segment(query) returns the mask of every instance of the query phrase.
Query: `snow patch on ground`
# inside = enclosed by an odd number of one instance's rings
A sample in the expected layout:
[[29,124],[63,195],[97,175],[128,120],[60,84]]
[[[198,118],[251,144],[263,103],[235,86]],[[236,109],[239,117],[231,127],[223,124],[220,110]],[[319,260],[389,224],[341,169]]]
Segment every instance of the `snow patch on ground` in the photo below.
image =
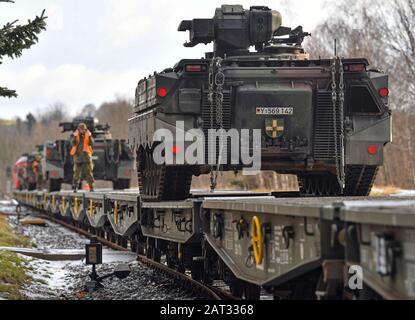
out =
[[415,196],[415,190],[401,190],[397,193],[391,194],[391,196],[396,197],[411,197]]

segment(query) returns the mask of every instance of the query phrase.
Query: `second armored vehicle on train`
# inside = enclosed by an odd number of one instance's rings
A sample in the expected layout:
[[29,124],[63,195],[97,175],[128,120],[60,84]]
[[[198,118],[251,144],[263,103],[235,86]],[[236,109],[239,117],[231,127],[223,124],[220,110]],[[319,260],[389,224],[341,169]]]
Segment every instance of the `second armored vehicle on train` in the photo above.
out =
[[[95,142],[94,147],[93,161],[94,165],[94,179],[101,180],[112,181],[114,189],[128,189],[130,186],[130,179],[133,166],[133,157],[130,149],[124,140],[113,139],[109,130],[111,126],[98,124],[93,117],[79,117],[70,122],[60,124],[64,132],[74,132],[80,123],[85,123],[92,134]],[[72,184],[73,176],[73,160],[70,154],[71,145],[69,140],[58,140],[54,142],[46,142],[44,148],[44,154],[45,164],[43,168],[48,191],[60,191],[62,183]]]
[[[156,200],[185,199],[189,193],[192,176],[212,172],[211,181],[214,188],[217,170],[241,170],[244,166],[240,153],[234,162],[228,145],[219,142],[219,148],[207,149],[197,162],[180,161],[192,140],[196,140],[201,136],[208,142],[210,131],[220,129],[236,129],[240,135],[242,129],[260,130],[261,134],[258,143],[249,138],[249,155],[259,148],[261,169],[296,175],[303,195],[330,195],[363,196],[370,192],[379,166],[383,164],[384,145],[391,141],[391,113],[388,107],[388,76],[370,65],[365,58],[342,58],[336,54],[332,57],[311,59],[302,46],[303,39],[308,35],[300,26],[294,29],[283,27],[280,13],[263,6],[251,7],[248,11],[239,5],[224,5],[217,9],[213,19],[196,19],[182,21],[178,31],[190,31],[190,41],[185,44],[186,48],[214,42],[214,50],[201,59],[183,59],[173,67],[140,80],[136,91],[135,113],[129,120],[130,134],[129,141],[137,155],[140,192],[143,198]],[[161,163],[152,157],[160,144],[165,144],[164,157],[173,152],[173,161]],[[178,124],[182,127],[173,138],[155,139],[157,129],[176,131]],[[185,133],[190,142],[180,143]]]

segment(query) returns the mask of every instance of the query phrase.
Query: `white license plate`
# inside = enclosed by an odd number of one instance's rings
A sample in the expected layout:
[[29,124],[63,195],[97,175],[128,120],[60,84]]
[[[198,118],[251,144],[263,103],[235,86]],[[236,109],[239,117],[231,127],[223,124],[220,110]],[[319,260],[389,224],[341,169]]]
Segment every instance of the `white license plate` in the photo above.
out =
[[256,108],[256,114],[259,115],[293,115],[294,111],[294,108],[292,107],[260,107]]

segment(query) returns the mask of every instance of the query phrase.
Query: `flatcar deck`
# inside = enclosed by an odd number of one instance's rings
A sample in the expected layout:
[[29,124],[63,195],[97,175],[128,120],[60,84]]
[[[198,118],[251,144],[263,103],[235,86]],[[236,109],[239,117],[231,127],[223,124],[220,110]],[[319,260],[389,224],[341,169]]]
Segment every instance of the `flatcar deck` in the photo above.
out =
[[[260,287],[265,288],[277,297],[288,288],[293,298],[300,294],[301,298],[331,298],[337,295],[330,288],[341,288],[353,274],[347,271],[357,267],[362,269],[364,289],[342,288],[343,294],[347,293],[355,298],[368,293],[375,297],[415,299],[415,197],[357,197],[353,198],[335,197],[330,198],[296,197],[296,193],[209,192],[195,191],[189,199],[182,201],[142,202],[136,189],[122,191],[98,190],[94,193],[65,191],[52,193],[42,192],[15,192],[14,197],[20,204],[38,209],[63,219],[73,219],[76,223],[92,228],[101,236],[122,246],[128,247],[156,261],[160,261],[161,255],[166,255],[168,266],[180,270],[190,270],[194,279],[204,281],[223,280],[229,283],[235,295],[241,295],[241,287],[245,297],[256,297]],[[304,289],[308,282],[315,285],[310,292]]]

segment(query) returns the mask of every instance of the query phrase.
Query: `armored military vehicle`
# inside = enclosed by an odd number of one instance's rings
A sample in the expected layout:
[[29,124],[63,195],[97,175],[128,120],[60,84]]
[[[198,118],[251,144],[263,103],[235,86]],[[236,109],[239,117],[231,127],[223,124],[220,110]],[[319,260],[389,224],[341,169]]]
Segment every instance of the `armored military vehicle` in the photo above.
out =
[[[338,195],[351,196],[364,196],[370,192],[379,166],[383,163],[384,145],[391,141],[391,113],[388,107],[388,76],[379,70],[371,67],[365,58],[344,58],[334,52],[332,57],[311,59],[302,46],[302,42],[309,34],[300,26],[293,29],[282,26],[282,14],[263,6],[256,6],[246,9],[239,5],[224,5],[216,10],[213,19],[196,19],[182,21],[178,31],[190,31],[190,41],[185,43],[185,48],[213,42],[214,50],[201,59],[183,59],[174,66],[139,81],[136,91],[135,112],[129,120],[130,135],[129,141],[137,156],[140,192],[144,198],[158,200],[183,199],[188,197],[192,175],[211,173],[212,186],[214,188],[218,170],[241,170],[244,166],[241,153],[237,162],[230,160],[230,150],[223,137],[218,147],[206,148],[201,162],[180,161],[191,142],[180,143],[180,135],[191,132],[189,140],[197,140],[201,133],[205,141],[209,140],[212,130],[224,129],[228,133],[232,128],[242,134],[242,129],[261,130],[260,140],[255,142],[252,137],[248,138],[250,154],[260,148],[261,169],[280,173],[297,175],[302,194],[324,196]],[[168,153],[172,153],[173,161],[156,161],[154,156],[161,144],[166,159]],[[178,122],[181,128],[172,138],[158,138],[161,129],[176,132]]]
[[[103,180],[112,181],[114,189],[128,189],[130,185],[131,172],[133,165],[133,157],[131,151],[125,140],[112,139],[109,125],[101,125],[92,117],[76,117],[72,122],[62,123],[59,125],[63,128],[63,132],[74,132],[80,123],[85,123],[92,134],[95,142],[93,147],[94,151],[93,157],[94,169],[94,178],[97,180]],[[65,140],[49,141],[45,143],[43,152],[44,152],[45,165],[43,166],[44,176],[46,180],[49,191],[60,191],[62,183],[72,184],[73,176],[73,160],[70,154],[71,145],[69,140]]]

